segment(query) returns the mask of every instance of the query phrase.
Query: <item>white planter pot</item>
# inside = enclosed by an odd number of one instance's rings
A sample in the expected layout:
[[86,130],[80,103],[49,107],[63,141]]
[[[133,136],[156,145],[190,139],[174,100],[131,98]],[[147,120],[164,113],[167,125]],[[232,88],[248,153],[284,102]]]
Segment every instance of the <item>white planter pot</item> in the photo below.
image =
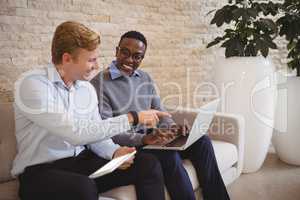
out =
[[287,76],[281,73],[278,73],[278,102],[276,111],[275,128],[273,139],[273,144],[276,152],[281,160],[287,163],[296,165],[300,165],[300,121],[299,123],[300,115],[300,91],[299,93],[300,85],[300,77],[292,76]]
[[242,114],[245,118],[245,140],[244,163],[243,172],[248,173],[257,171],[262,165],[268,151],[273,131],[276,97],[276,87],[275,68],[271,61],[262,57],[234,57],[231,58],[220,60],[216,66],[215,82],[220,92],[221,100],[222,104],[220,110],[221,112],[225,112]]

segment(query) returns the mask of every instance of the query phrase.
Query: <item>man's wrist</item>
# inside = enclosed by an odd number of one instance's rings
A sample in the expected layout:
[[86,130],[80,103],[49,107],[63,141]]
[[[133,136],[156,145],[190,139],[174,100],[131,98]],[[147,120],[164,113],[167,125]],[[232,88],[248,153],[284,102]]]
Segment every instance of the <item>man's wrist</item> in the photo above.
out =
[[142,145],[145,145],[146,143],[147,135],[144,135],[141,140]]
[[129,113],[127,115],[129,123],[132,125],[134,120],[132,115],[133,114]]
[[138,113],[135,111],[131,111],[127,114],[129,114],[129,121],[132,125],[133,126],[137,126],[139,122],[139,120]]
[[169,125],[169,128],[176,128],[178,125],[175,123],[173,123]]
[[114,159],[116,154],[121,147],[117,148],[114,152],[112,156],[112,159]]

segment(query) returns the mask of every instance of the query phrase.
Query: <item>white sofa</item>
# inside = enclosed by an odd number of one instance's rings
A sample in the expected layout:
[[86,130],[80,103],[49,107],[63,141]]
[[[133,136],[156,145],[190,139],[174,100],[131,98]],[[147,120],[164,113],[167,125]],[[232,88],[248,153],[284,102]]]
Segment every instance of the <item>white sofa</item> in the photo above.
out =
[[[211,138],[219,168],[226,186],[231,183],[240,176],[243,166],[244,142],[244,118],[239,115],[228,114],[222,113],[216,113],[214,118],[209,130],[209,137]],[[99,200],[103,197],[108,197],[119,200],[136,200],[135,189],[133,185],[128,185],[130,186],[125,186],[116,188],[102,194],[100,196]],[[193,188],[195,192],[197,199],[202,199],[201,190],[197,179],[196,172],[194,168],[189,160],[183,160],[184,166],[188,173],[192,183]],[[178,111],[171,113],[175,121],[180,124],[183,120],[187,120],[191,125],[196,115],[196,112],[191,110],[187,111],[180,111],[176,110]],[[170,198],[166,190],[166,195],[167,199],[171,199]]]
[[[217,113],[215,116],[208,135],[213,139],[213,144],[216,156],[222,176],[226,185],[230,184],[233,181],[240,175],[242,167],[243,161],[244,135],[244,122],[242,117],[235,115]],[[10,176],[10,171],[12,166],[12,162],[16,153],[16,146],[13,109],[11,103],[0,103],[0,164],[0,200],[18,200],[18,181]],[[134,186],[130,185],[113,189],[100,195],[99,200],[101,200],[105,197],[108,198],[124,200],[134,200],[136,199]],[[199,200],[201,197],[201,188],[200,188],[196,177],[196,173],[190,162],[188,160],[184,160],[184,165],[187,170],[197,197]],[[195,116],[195,112],[177,112],[173,114],[175,121],[180,121],[180,119],[186,119],[191,122]],[[168,196],[167,191],[166,194]]]

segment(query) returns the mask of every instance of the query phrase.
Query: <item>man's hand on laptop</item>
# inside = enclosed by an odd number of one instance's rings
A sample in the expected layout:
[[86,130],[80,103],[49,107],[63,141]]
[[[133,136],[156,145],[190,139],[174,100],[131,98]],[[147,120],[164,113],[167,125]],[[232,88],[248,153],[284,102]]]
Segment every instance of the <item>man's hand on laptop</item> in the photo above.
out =
[[[115,158],[131,153],[136,150],[134,147],[129,147],[123,146],[125,147],[121,147],[116,150],[113,155],[113,158]],[[123,170],[125,170],[129,168],[134,162],[134,155],[133,157],[125,162],[119,167],[118,168],[118,169]]]
[[[156,110],[151,109],[151,110],[142,111],[138,113],[138,123],[141,124],[142,124],[149,128],[155,127],[161,117],[171,117],[171,115],[169,113]],[[134,117],[130,114],[128,114],[128,118],[131,123],[134,121]]]
[[173,133],[177,135],[181,135],[185,136],[189,134],[190,128],[189,126],[185,124],[185,125],[172,124],[170,127],[170,129]]
[[175,135],[170,131],[167,129],[163,129],[155,128],[152,133],[145,135],[142,140],[142,143],[146,145],[151,145],[156,144],[158,145],[165,144],[169,141],[173,139]]

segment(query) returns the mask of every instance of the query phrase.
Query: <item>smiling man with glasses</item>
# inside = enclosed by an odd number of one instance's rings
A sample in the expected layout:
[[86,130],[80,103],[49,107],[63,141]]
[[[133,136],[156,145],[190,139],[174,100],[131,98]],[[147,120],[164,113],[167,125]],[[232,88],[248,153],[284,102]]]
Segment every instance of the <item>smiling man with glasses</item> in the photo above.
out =
[[117,48],[117,52],[118,50],[122,56],[127,59],[127,58],[132,57],[132,58],[135,62],[139,62],[142,61],[143,57],[144,59],[144,53],[139,52],[132,54],[131,54],[130,50],[125,47],[122,47],[118,46]]
[[119,69],[123,72],[124,72],[129,76],[133,74],[138,67],[142,60],[143,60],[146,49],[146,46],[139,44],[134,45],[130,45],[134,39],[128,38],[126,38],[122,43],[121,41],[118,47],[116,47],[116,52],[117,60],[116,64],[118,68]]
[[[147,109],[155,109],[165,111],[156,92],[154,83],[148,73],[138,69],[145,55],[147,47],[147,41],[142,33],[135,31],[130,31],[121,36],[120,42],[116,48],[116,60],[112,62],[108,68],[97,75],[91,82],[96,89],[99,102],[99,111],[101,115],[105,119],[121,115],[130,111],[139,111]],[[194,200],[195,198],[192,185],[182,163],[182,158],[189,158],[196,170],[198,179],[203,192],[203,196],[205,200],[228,200],[229,197],[219,171],[211,142],[208,136],[203,136],[184,152],[152,150],[140,150],[152,154],[158,158],[163,171],[165,184],[172,199],[185,200]],[[163,143],[171,136],[174,135],[172,131],[162,132],[157,129],[153,130],[141,125],[136,127],[132,130],[113,137],[114,142],[122,146],[140,146],[148,144]],[[177,126],[174,122],[171,117],[164,117],[160,119],[159,127],[175,129],[182,128]]]

